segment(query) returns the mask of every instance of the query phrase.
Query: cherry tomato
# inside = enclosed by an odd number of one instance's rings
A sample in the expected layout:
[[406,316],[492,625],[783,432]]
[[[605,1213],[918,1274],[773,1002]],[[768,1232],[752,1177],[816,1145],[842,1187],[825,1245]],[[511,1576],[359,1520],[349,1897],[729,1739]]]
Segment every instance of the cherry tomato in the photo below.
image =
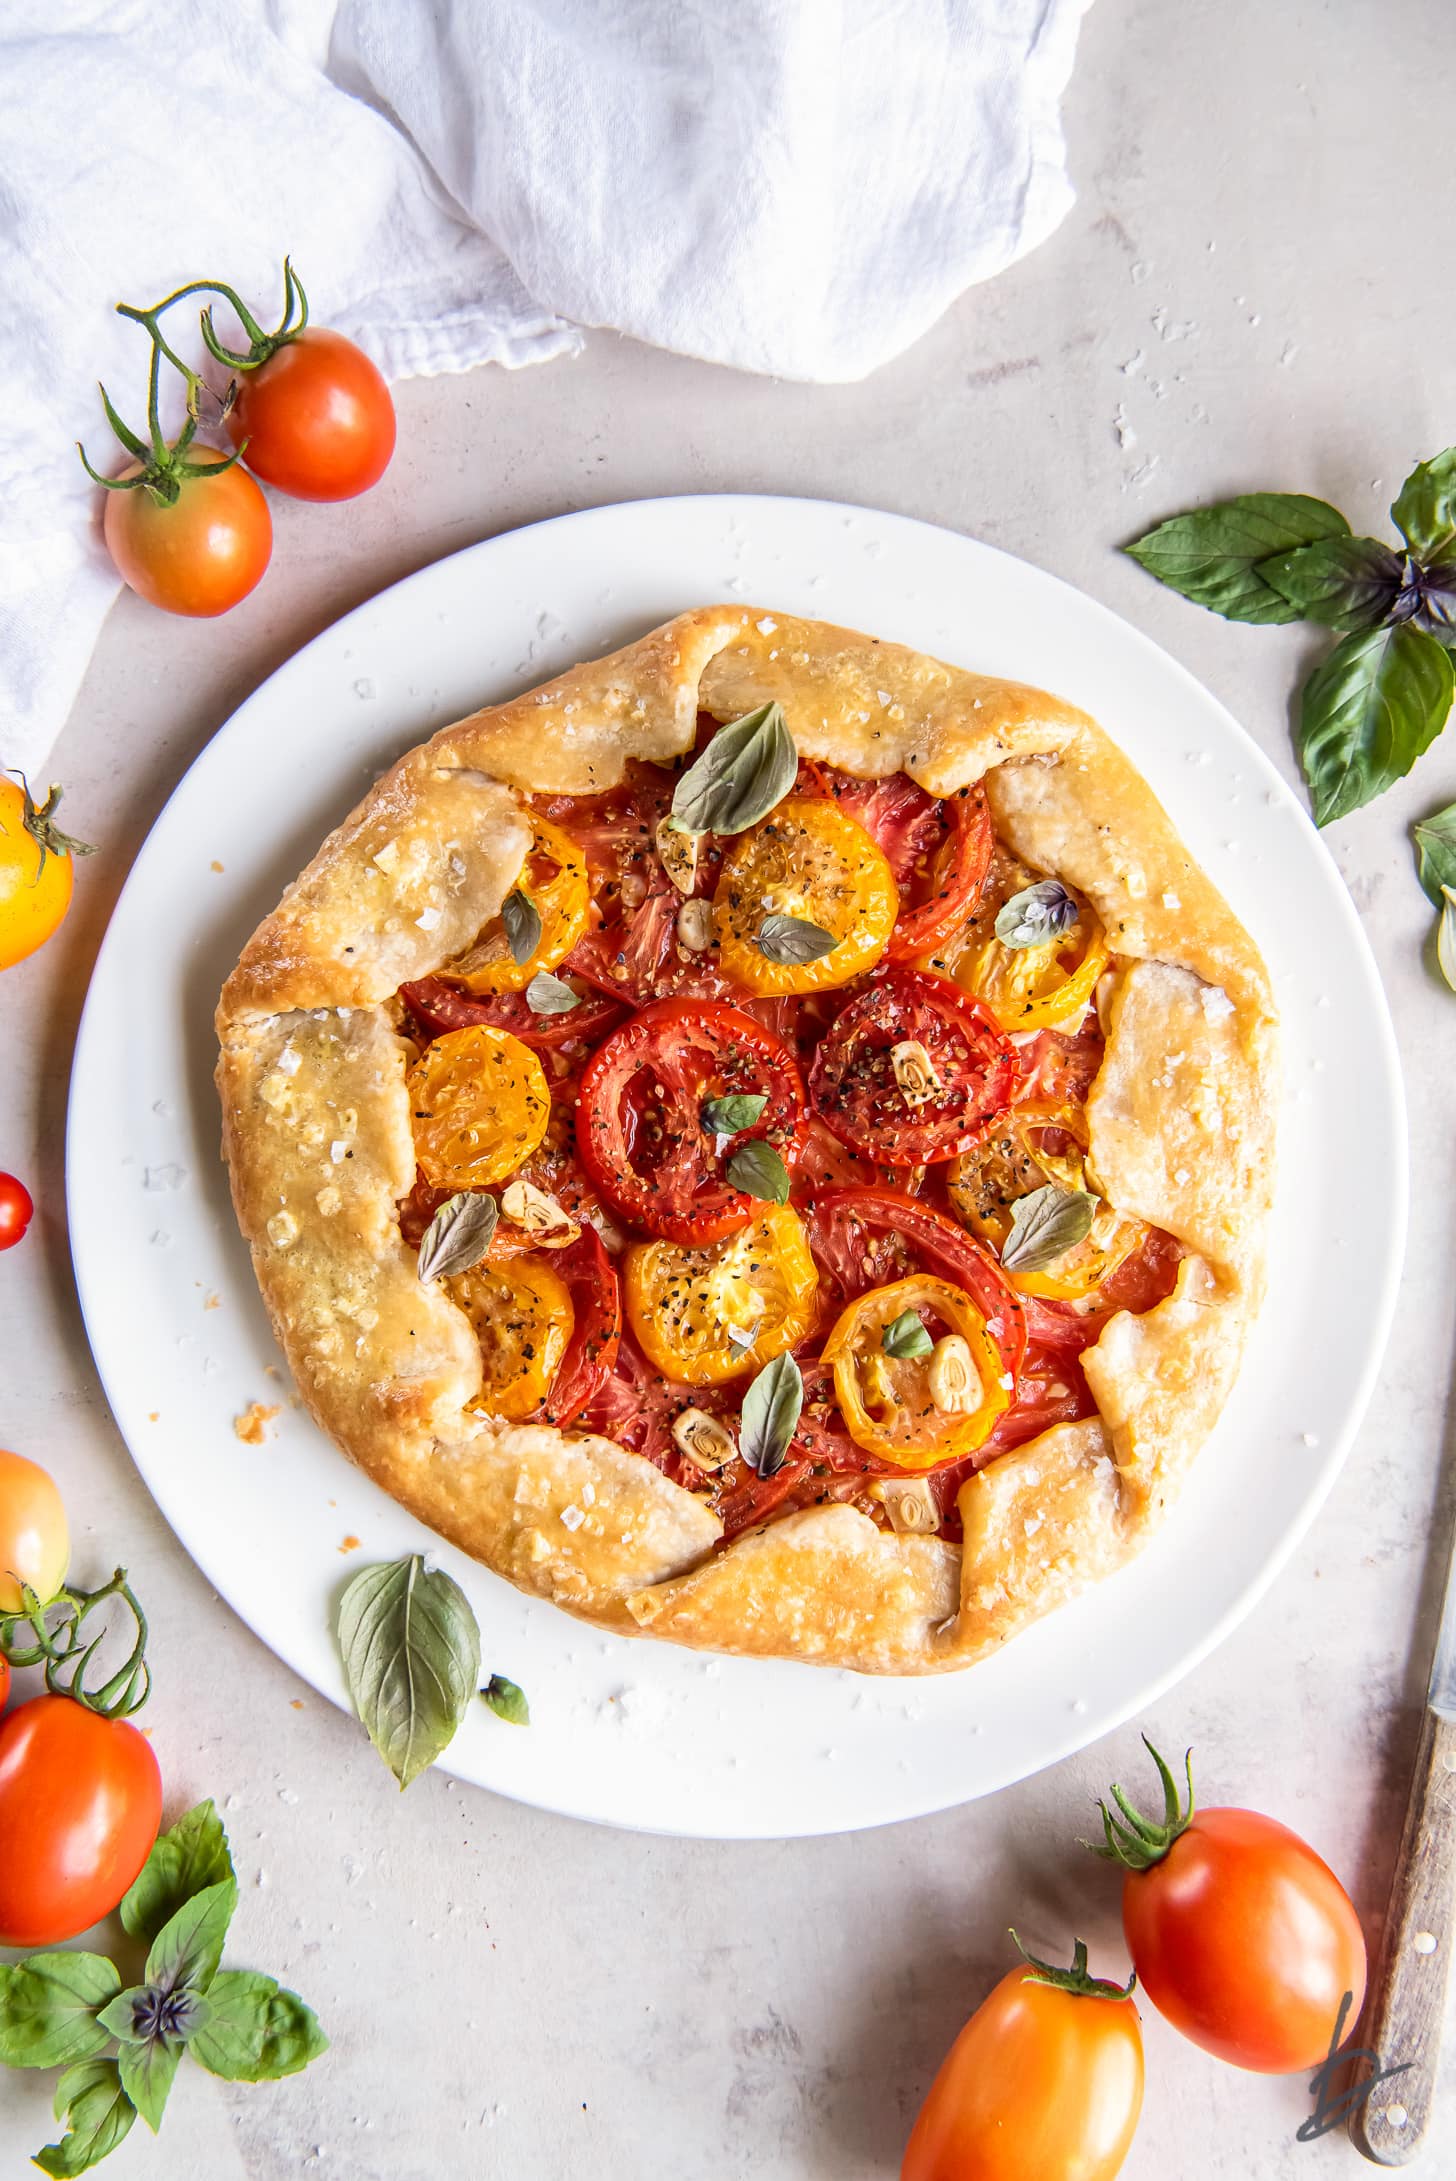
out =
[[817,1275],[800,1220],[790,1207],[767,1203],[749,1225],[721,1242],[697,1248],[662,1240],[638,1244],[628,1251],[624,1268],[625,1304],[633,1334],[651,1363],[667,1376],[694,1385],[712,1384],[753,1373],[804,1338],[814,1322]]
[[483,1023],[507,1031],[536,1051],[553,1050],[579,1042],[584,1044],[593,1042],[621,1020],[622,1007],[595,991],[584,996],[579,1007],[554,1016],[535,1014],[521,992],[502,992],[479,996],[460,990],[437,975],[401,986],[400,996],[419,1025],[425,1043],[449,1031]]
[[[833,803],[820,798],[791,795],[757,826],[733,841],[725,854],[714,897],[713,913],[722,973],[748,992],[764,996],[811,992],[845,984],[878,961],[891,935],[898,908],[898,892],[887,860],[862,827]],[[836,941],[828,953],[809,961],[776,961],[762,951],[758,941],[766,919],[776,914],[815,924]]]
[[305,500],[331,502],[351,498],[374,486],[387,468],[396,444],[396,417],[388,386],[375,364],[356,344],[330,329],[309,326],[283,343],[264,363],[239,375],[235,400],[227,420],[228,432],[250,469],[283,492]]
[[1114,1816],[1107,1819],[1108,1850],[1116,1860],[1133,1863],[1123,1882],[1123,1923],[1135,1969],[1151,2001],[1179,2031],[1213,2055],[1252,2072],[1303,2073],[1326,2060],[1345,1993],[1353,1994],[1348,2020],[1358,2021],[1366,1982],[1366,1950],[1359,1919],[1338,1878],[1305,1842],[1281,1823],[1248,1810],[1220,1807],[1194,1812],[1190,1770],[1186,1813],[1169,1770],[1149,1744],[1164,1785],[1165,1817],[1145,1841]]
[[429,1182],[456,1190],[488,1188],[513,1173],[542,1142],[552,1108],[547,1082],[536,1054],[509,1033],[483,1024],[447,1033],[432,1043],[410,1071],[407,1080],[419,1166]]
[[161,1816],[161,1778],[149,1741],[127,1721],[105,1719],[64,1696],[42,1695],[22,1705],[0,1722],[0,1945],[28,1949],[50,1946],[78,1935],[114,1909],[140,1871],[155,1840]]
[[[1084,1108],[1065,1101],[1020,1100],[983,1125],[973,1145],[952,1163],[947,1176],[947,1196],[958,1219],[1000,1252],[1011,1232],[1015,1203],[1050,1182],[1067,1191],[1091,1191],[1086,1172],[1088,1126]],[[1095,1293],[1149,1232],[1142,1221],[1118,1212],[1099,1195],[1091,1231],[1052,1266],[1038,1271],[1012,1272],[1011,1279],[1024,1294],[1074,1301]]]
[[0,1252],[14,1246],[23,1238],[32,1217],[34,1208],[31,1196],[19,1179],[7,1173],[0,1173]]
[[13,966],[39,949],[63,921],[72,900],[75,855],[89,853],[89,845],[72,840],[55,824],[54,813],[62,791],[53,785],[45,801],[37,807],[23,778],[10,778],[0,771],[0,970]]
[[[754,1018],[720,1003],[667,1000],[645,1008],[605,1040],[582,1075],[578,1127],[579,1154],[598,1192],[621,1217],[653,1234],[682,1243],[718,1241],[753,1219],[758,1200],[733,1185],[726,1174],[730,1160],[749,1142],[766,1142],[792,1168],[805,1109],[799,1072],[787,1048]],[[756,1096],[763,1101],[760,1116],[735,1130],[708,1132],[702,1116],[707,1100],[737,1095]]]
[[1110,1985],[1084,1992],[1041,1982],[1030,1965],[1014,1968],[997,1984],[960,2033],[936,2077],[908,2140],[900,2181],[1111,2181],[1123,2165],[1140,2117],[1144,2083],[1144,2063],[1139,2014],[1131,1998]]
[[944,800],[933,796],[901,772],[879,781],[865,781],[837,772],[820,772],[823,787],[874,839],[889,863],[900,896],[899,914],[885,954],[890,961],[911,961],[933,950],[961,927],[975,907],[989,867],[994,837],[984,788],[978,783]]
[[[189,617],[214,617],[227,611],[253,590],[267,568],[272,546],[272,526],[267,504],[256,482],[236,463],[221,469],[227,457],[213,448],[193,447],[187,460],[213,466],[208,475],[182,478],[178,498],[171,506],[158,503],[147,488],[107,492],[103,529],[108,550],[124,582],[139,595],[166,611]],[[138,474],[143,466],[135,460],[119,473],[123,478]]]
[[[851,1437],[865,1450],[902,1469],[923,1470],[963,1458],[984,1443],[1011,1398],[1012,1373],[1004,1371],[999,1350],[969,1295],[950,1283],[920,1272],[861,1295],[844,1309],[824,1346],[822,1360],[831,1368],[839,1406]],[[915,1320],[929,1345],[923,1354],[901,1354],[884,1346],[890,1328],[903,1320]]]
[[21,1584],[27,1584],[45,1604],[61,1589],[69,1562],[69,1531],[62,1499],[52,1479],[42,1467],[17,1453],[0,1449],[0,1612],[14,1612],[22,1609]]
[[809,1076],[809,1097],[830,1130],[853,1151],[882,1163],[904,1168],[944,1160],[971,1143],[981,1123],[1009,1103],[1020,1074],[1015,1046],[981,1005],[944,977],[898,967],[882,971],[841,1011],[816,1053]]
[[554,970],[586,930],[592,905],[586,858],[567,833],[531,812],[533,839],[515,889],[525,895],[540,917],[540,940],[525,960],[517,961],[508,940],[503,915],[491,919],[468,952],[447,965],[444,974],[475,995],[523,991],[540,970]]

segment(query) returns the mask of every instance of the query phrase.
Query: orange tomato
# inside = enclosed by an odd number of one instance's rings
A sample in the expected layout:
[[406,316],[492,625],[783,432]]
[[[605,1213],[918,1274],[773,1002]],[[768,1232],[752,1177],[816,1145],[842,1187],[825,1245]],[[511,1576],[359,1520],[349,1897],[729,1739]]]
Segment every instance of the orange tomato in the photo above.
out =
[[[900,908],[898,890],[888,861],[866,830],[831,801],[791,795],[758,825],[732,843],[724,858],[714,896],[713,915],[722,972],[753,995],[770,996],[812,992],[843,985],[881,959]],[[756,940],[766,917],[777,913],[816,925],[836,940],[832,950],[808,962],[776,962],[761,952]]]
[[53,816],[62,791],[53,785],[46,800],[37,807],[23,778],[12,779],[0,774],[0,971],[14,965],[36,951],[51,936],[66,915],[72,899],[75,855],[91,853],[89,845],[72,839],[56,826]]
[[[1016,1200],[1051,1182],[1065,1190],[1096,1193],[1087,1175],[1088,1124],[1085,1109],[1068,1101],[1025,1100],[1009,1107],[986,1124],[975,1142],[949,1166],[946,1191],[953,1213],[973,1232],[1000,1252],[1011,1230]],[[1049,1299],[1078,1300],[1094,1292],[1149,1235],[1144,1222],[1120,1213],[1099,1197],[1091,1231],[1053,1266],[1036,1272],[1014,1272],[1008,1275],[1020,1292]]]
[[560,828],[527,811],[534,833],[515,891],[523,892],[538,913],[541,929],[538,944],[524,961],[515,960],[501,915],[491,919],[468,952],[448,965],[446,975],[474,994],[524,991],[538,971],[555,969],[585,933],[590,918],[591,888],[585,854]]
[[550,1390],[574,1329],[575,1313],[569,1287],[543,1255],[522,1252],[487,1262],[449,1281],[450,1292],[471,1321],[482,1349],[483,1383],[477,1406],[488,1414],[514,1420],[526,1419],[537,1409]]
[[[1011,1399],[1000,1353],[970,1295],[948,1281],[920,1273],[872,1290],[848,1304],[823,1347],[823,1361],[832,1368],[838,1404],[851,1437],[871,1454],[909,1470],[926,1470],[965,1456],[983,1444]],[[913,1317],[923,1337],[919,1354],[898,1356],[884,1347],[887,1329]]]
[[432,1042],[410,1071],[407,1081],[419,1167],[431,1185],[458,1190],[488,1188],[512,1174],[542,1144],[551,1114],[550,1091],[536,1053],[508,1032],[479,1023],[444,1035]]
[[63,1584],[69,1562],[69,1540],[67,1520],[60,1494],[50,1475],[37,1464],[14,1452],[0,1449],[0,1614],[22,1609],[21,1583],[28,1585],[44,1604],[52,1600]]
[[627,1251],[623,1272],[627,1317],[648,1360],[668,1377],[696,1386],[717,1383],[752,1373],[805,1337],[814,1321],[818,1275],[799,1216],[787,1206],[765,1204],[750,1224],[724,1241],[695,1247],[659,1239],[638,1244]]
[[[262,490],[246,471],[219,450],[198,445],[187,450],[186,461],[207,466],[206,475],[181,477],[178,498],[171,504],[160,503],[146,487],[105,493],[104,534],[109,552],[124,583],[152,604],[180,616],[208,618],[223,614],[252,591],[266,570],[273,546],[271,518]],[[123,478],[139,475],[144,465],[135,459],[118,474]]]

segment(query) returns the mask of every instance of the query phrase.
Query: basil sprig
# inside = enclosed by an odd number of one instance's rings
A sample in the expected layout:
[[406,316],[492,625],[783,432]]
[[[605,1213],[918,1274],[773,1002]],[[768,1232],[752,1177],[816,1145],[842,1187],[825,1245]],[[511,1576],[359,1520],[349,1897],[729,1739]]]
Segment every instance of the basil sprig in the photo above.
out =
[[485,1258],[498,1223],[500,1205],[488,1192],[458,1192],[437,1210],[421,1238],[417,1258],[417,1277],[422,1285],[472,1269]]
[[756,1199],[782,1205],[788,1203],[789,1177],[782,1157],[770,1144],[752,1139],[733,1153],[727,1162],[725,1170],[727,1180],[735,1188]]
[[784,1353],[770,1361],[755,1377],[743,1398],[738,1450],[745,1464],[764,1478],[774,1475],[783,1465],[802,1411],[804,1387],[800,1368],[790,1354]]
[[239,1895],[226,1835],[212,1802],[197,1806],[157,1840],[143,1870],[120,1906],[124,1928],[149,1946],[140,1982],[124,1989],[115,1965],[99,1953],[45,1952],[0,1968],[0,2065],[63,2068],[54,2109],[67,2128],[60,2140],[37,2153],[33,2163],[50,2176],[75,2177],[99,2163],[125,2138],[138,2114],[156,2131],[184,2052],[224,2080],[266,2081],[299,2071],[327,2049],[327,2040],[307,2005],[268,1976],[220,1969],[220,1960]]
[[1307,679],[1302,695],[1296,741],[1318,824],[1324,826],[1363,806],[1407,773],[1445,726],[1456,687],[1449,647],[1456,645],[1456,448],[1449,448],[1411,472],[1390,510],[1400,542],[1353,536],[1343,515],[1321,500],[1281,493],[1247,495],[1170,519],[1125,549],[1158,580],[1227,619],[1260,623],[1314,622],[1341,632],[1341,639]]
[[504,1722],[524,1726],[530,1725],[530,1713],[527,1698],[519,1686],[505,1676],[493,1673],[479,1694],[489,1709]]
[[536,906],[522,889],[517,887],[506,896],[501,913],[506,936],[513,960],[519,966],[524,966],[533,956],[541,943],[542,921]]
[[994,928],[997,939],[1009,949],[1022,949],[1045,944],[1065,934],[1078,922],[1079,912],[1075,899],[1061,881],[1052,878],[1039,881],[1011,896],[998,911]]
[[706,1134],[727,1135],[737,1133],[756,1124],[762,1117],[768,1102],[766,1095],[739,1093],[710,1098],[703,1103],[700,1112],[701,1125]]
[[1058,1262],[1090,1233],[1098,1200],[1086,1191],[1065,1191],[1052,1182],[1016,1200],[1012,1209],[1012,1225],[1001,1252],[1001,1265],[1006,1272],[1031,1272],[1043,1270]]
[[915,1311],[908,1308],[887,1325],[882,1332],[881,1345],[885,1353],[896,1359],[909,1360],[919,1358],[931,1353],[934,1345],[928,1331]]
[[394,1563],[367,1567],[352,1579],[342,1596],[338,1620],[338,1639],[351,1699],[372,1741],[403,1790],[430,1765],[453,1738],[479,1685],[480,1638],[474,1613],[459,1586],[444,1571],[428,1569],[420,1554],[410,1554]]
[[826,957],[839,942],[834,935],[811,920],[780,913],[771,913],[762,920],[755,938],[756,949],[769,961],[782,965],[804,965]]
[[740,834],[761,820],[788,794],[798,774],[797,751],[781,706],[773,701],[720,728],[698,758],[677,781],[670,809],[675,830],[693,833]]

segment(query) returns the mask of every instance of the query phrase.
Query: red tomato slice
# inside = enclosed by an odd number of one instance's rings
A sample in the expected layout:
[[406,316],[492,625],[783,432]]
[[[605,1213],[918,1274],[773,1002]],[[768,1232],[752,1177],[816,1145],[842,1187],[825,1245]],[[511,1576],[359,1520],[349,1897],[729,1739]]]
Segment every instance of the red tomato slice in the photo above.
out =
[[594,992],[584,997],[578,1007],[555,1017],[535,1014],[522,993],[503,993],[481,996],[467,994],[437,975],[401,986],[400,995],[423,1032],[425,1042],[456,1029],[482,1023],[506,1030],[537,1051],[558,1049],[574,1042],[593,1042],[621,1020],[622,1007]]
[[[906,1168],[946,1160],[973,1140],[981,1123],[1008,1105],[1021,1078],[1017,1049],[982,1004],[945,978],[897,966],[876,975],[840,1013],[816,1054],[808,1079],[812,1103],[831,1131],[852,1150],[880,1163]],[[933,1086],[922,1102],[912,1103],[895,1073],[895,1048],[915,1045],[933,1072]]]
[[942,802],[901,772],[876,782],[820,770],[820,783],[871,835],[890,864],[901,896],[901,911],[886,953],[890,962],[910,961],[933,950],[952,936],[973,912],[985,882],[995,839],[984,791],[979,783]]
[[595,1229],[586,1224],[577,1240],[552,1255],[552,1264],[570,1290],[575,1315],[573,1331],[541,1411],[541,1420],[560,1427],[576,1420],[612,1375],[622,1330],[619,1284],[614,1268]]
[[1016,1101],[1026,1098],[1043,1101],[1084,1103],[1103,1062],[1105,1043],[1095,1010],[1089,1010],[1084,1026],[1071,1035],[1052,1029],[1043,1030],[1019,1049],[1022,1078],[1013,1094]]
[[[734,1152],[752,1140],[767,1142],[791,1169],[805,1112],[802,1082],[788,1049],[756,1020],[723,1004],[667,1000],[644,1009],[606,1039],[583,1072],[576,1136],[582,1162],[601,1196],[622,1218],[666,1240],[696,1244],[720,1239],[749,1224],[758,1201],[729,1183],[725,1169]],[[761,1094],[769,1100],[760,1119],[723,1143],[703,1129],[701,1112],[705,1099],[737,1093]]]

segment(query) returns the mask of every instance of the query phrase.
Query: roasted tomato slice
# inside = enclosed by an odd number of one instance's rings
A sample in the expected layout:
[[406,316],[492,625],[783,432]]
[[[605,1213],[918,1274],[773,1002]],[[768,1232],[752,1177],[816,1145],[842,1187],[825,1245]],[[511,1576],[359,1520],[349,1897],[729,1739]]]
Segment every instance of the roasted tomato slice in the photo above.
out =
[[536,1051],[556,1050],[577,1043],[592,1043],[622,1020],[623,1007],[592,989],[583,994],[579,1007],[555,1016],[538,1015],[520,992],[500,993],[481,996],[466,993],[437,976],[403,985],[400,995],[426,1043],[452,1030],[483,1024],[506,1030]]
[[881,781],[865,781],[827,770],[819,776],[827,792],[868,831],[888,860],[900,895],[899,915],[885,954],[890,961],[911,961],[932,951],[960,929],[974,910],[989,868],[994,836],[984,790],[978,783],[944,799],[933,796],[902,772]]
[[972,1141],[981,1123],[1009,1103],[1021,1073],[1015,1048],[986,1010],[946,978],[899,967],[882,971],[843,1010],[817,1050],[808,1081],[812,1103],[832,1132],[853,1150],[882,1164],[909,1168],[948,1159]]
[[[769,1030],[739,1010],[717,1003],[668,1000],[643,1009],[609,1037],[593,1056],[582,1077],[577,1127],[580,1155],[598,1192],[621,1217],[655,1235],[686,1243],[715,1241],[748,1224],[760,1201],[731,1184],[726,1169],[734,1155],[751,1141],[766,1142],[792,1167],[805,1114],[803,1086],[790,1052]],[[765,1101],[760,1116],[737,1131],[709,1131],[703,1117],[707,1100],[747,1094]]]
[[989,1252],[946,1215],[896,1189],[850,1187],[822,1189],[805,1215],[810,1246],[825,1291],[842,1303],[921,1270],[969,1294],[997,1345],[1004,1371],[1019,1375],[1027,1342],[1027,1308]]
[[1089,901],[1069,887],[1079,912],[1077,922],[1058,938],[1034,946],[1015,948],[1004,945],[994,934],[996,913],[1012,895],[1035,883],[1039,876],[998,847],[976,914],[960,933],[935,950],[932,965],[984,1001],[1003,1028],[1019,1033],[1076,1023],[1084,1013],[1110,958],[1106,937]]
[[[843,985],[879,961],[894,926],[899,897],[888,861],[863,828],[830,800],[794,794],[787,798],[761,823],[731,843],[724,857],[712,905],[721,969],[739,987],[760,996],[806,993]],[[772,959],[760,946],[766,920],[777,915],[818,926],[836,942],[829,952],[808,961]]]
[[418,1163],[429,1183],[458,1190],[489,1187],[511,1175],[540,1145],[550,1116],[550,1093],[539,1058],[511,1034],[482,1024],[444,1034],[431,1044],[409,1072],[407,1083]]
[[508,939],[503,914],[490,919],[467,952],[445,966],[444,974],[474,994],[522,992],[539,971],[555,969],[586,931],[591,907],[591,889],[585,855],[568,834],[538,814],[527,811],[534,834],[515,888],[535,909],[540,922],[540,938],[527,959],[517,962]]
[[[947,1196],[955,1215],[1000,1254],[1011,1230],[1016,1200],[1049,1183],[1068,1191],[1090,1190],[1086,1169],[1088,1126],[1085,1109],[1067,1102],[1023,1100],[985,1124],[972,1147],[953,1161],[946,1178]],[[1091,1231],[1053,1266],[1038,1271],[1012,1272],[1009,1277],[1023,1293],[1052,1299],[1077,1300],[1096,1292],[1146,1235],[1146,1224],[1100,1199]]]
[[[825,1344],[822,1361],[832,1369],[837,1401],[851,1437],[870,1453],[901,1468],[919,1471],[962,1459],[983,1444],[1012,1399],[1014,1373],[1004,1369],[999,1347],[969,1293],[945,1281],[921,1272],[858,1296],[842,1313]],[[919,1354],[905,1354],[905,1331],[919,1328]]]
[[543,1253],[529,1253],[493,1258],[446,1282],[452,1297],[468,1317],[480,1341],[484,1383],[476,1406],[485,1414],[520,1421],[538,1411],[556,1377],[575,1329],[575,1311],[571,1293],[554,1262]]
[[551,1265],[568,1289],[573,1307],[573,1326],[541,1411],[543,1420],[561,1427],[578,1418],[609,1378],[616,1360],[621,1332],[621,1310],[618,1278],[599,1236],[590,1225],[584,1226],[576,1242],[552,1254]]
[[659,1239],[630,1248],[624,1264],[625,1305],[632,1332],[649,1361],[666,1376],[694,1385],[709,1385],[751,1374],[804,1338],[814,1323],[818,1277],[801,1222],[790,1207],[764,1203],[748,1226],[719,1243],[695,1248]]

